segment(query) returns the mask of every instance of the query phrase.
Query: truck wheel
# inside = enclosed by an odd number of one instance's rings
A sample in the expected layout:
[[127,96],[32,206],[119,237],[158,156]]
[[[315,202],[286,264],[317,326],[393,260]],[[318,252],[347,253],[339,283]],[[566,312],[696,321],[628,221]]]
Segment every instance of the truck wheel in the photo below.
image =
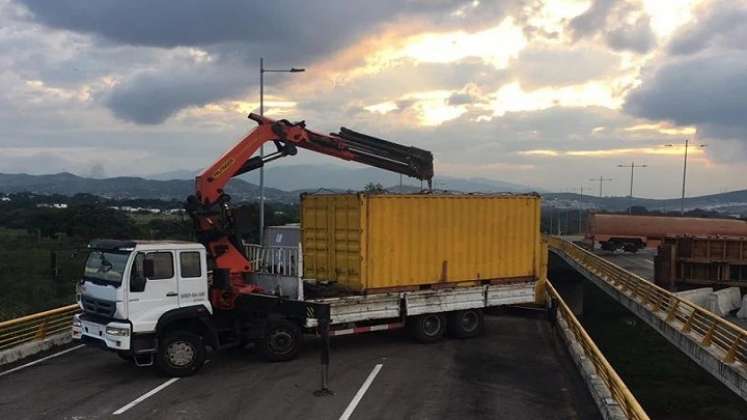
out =
[[268,321],[264,336],[258,343],[263,357],[268,361],[273,362],[287,361],[295,358],[300,350],[302,339],[302,334],[300,328],[291,321],[284,319]]
[[133,363],[133,357],[129,352],[123,351],[117,351],[117,354],[119,358],[125,361]]
[[439,313],[435,313],[431,314],[426,314],[414,317],[409,324],[411,333],[416,340],[422,343],[432,343],[438,341],[443,338],[446,330],[446,320],[443,314]]
[[637,253],[639,249],[639,245],[634,243],[627,243],[623,246],[623,250],[630,253]]
[[191,375],[198,371],[204,363],[206,355],[206,350],[202,338],[197,335],[187,331],[177,331],[166,336],[160,343],[156,360],[157,367],[164,373],[170,376],[182,377]]
[[457,338],[468,338],[477,336],[482,333],[484,325],[484,317],[482,311],[478,309],[470,309],[466,310],[461,310],[452,312],[448,314],[448,330],[451,335]]

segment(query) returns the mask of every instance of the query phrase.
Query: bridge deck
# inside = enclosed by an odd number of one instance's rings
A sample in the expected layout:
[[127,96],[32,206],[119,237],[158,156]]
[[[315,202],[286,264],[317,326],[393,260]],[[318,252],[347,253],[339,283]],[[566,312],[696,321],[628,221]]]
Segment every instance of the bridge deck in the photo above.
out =
[[650,280],[622,267],[619,262],[635,271],[646,273],[653,264],[643,263],[636,257],[608,254],[604,258],[569,242],[553,237],[547,239],[552,251],[585,277],[645,322],[743,399],[747,400],[747,331],[698,306],[682,300],[671,293],[653,285]]
[[[448,339],[432,345],[415,344],[402,332],[340,337],[333,340],[330,386],[336,393],[333,397],[318,398],[311,395],[319,385],[318,349],[315,341],[309,343],[299,359],[287,363],[269,364],[260,361],[247,350],[213,354],[210,362],[198,375],[176,381],[125,412],[119,417],[140,419],[181,418],[230,419],[234,418],[331,419],[339,418],[376,364],[384,365],[353,414],[352,419],[409,418],[520,418],[524,419],[599,418],[599,413],[565,348],[546,320],[502,315],[486,317],[486,335],[468,340]],[[95,349],[84,348],[0,377],[0,417],[10,419],[71,418],[104,418],[167,381],[149,369],[136,369],[112,354]],[[12,367],[2,366],[0,375]]]

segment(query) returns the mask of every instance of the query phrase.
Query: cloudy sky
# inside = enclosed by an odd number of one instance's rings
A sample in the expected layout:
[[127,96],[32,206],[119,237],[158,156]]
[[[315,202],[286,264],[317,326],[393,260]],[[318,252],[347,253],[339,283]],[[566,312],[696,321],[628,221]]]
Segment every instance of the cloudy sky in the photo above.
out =
[[[266,75],[266,115],[305,121],[316,131],[332,131],[341,126],[434,151],[437,174],[465,177],[483,177],[561,191],[596,188],[589,178],[603,176],[615,179],[608,187],[609,193],[627,195],[629,172],[616,166],[632,162],[649,165],[637,172],[636,196],[678,196],[681,179],[683,143],[686,138],[708,147],[690,149],[688,189],[691,195],[747,188],[747,0],[542,0],[464,1],[444,0],[312,1],[272,0],[171,1],[69,0],[0,0],[0,172],[52,173],[65,170],[84,175],[141,175],[205,167],[254,125],[245,116],[258,108],[258,68],[261,55],[272,68],[307,67],[306,73]],[[340,164],[335,160],[303,152],[281,164]]]

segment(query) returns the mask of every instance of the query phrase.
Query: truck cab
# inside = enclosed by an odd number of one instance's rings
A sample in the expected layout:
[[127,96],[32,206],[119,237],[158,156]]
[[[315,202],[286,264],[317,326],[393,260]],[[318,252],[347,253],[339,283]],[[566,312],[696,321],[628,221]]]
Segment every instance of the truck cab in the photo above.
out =
[[152,364],[152,355],[158,347],[157,338],[158,329],[169,319],[207,319],[213,311],[208,295],[208,278],[205,247],[197,243],[172,241],[133,241],[99,240],[89,244],[90,251],[79,286],[79,304],[83,313],[76,316],[73,323],[73,337],[87,343],[115,351],[125,358],[131,358],[138,364]]
[[188,376],[201,369],[208,349],[217,350],[255,342],[264,358],[271,361],[281,361],[293,359],[299,350],[309,305],[297,299],[288,299],[270,294],[256,293],[240,296],[234,309],[219,309],[211,303],[211,290],[220,294],[227,282],[216,280],[214,285],[208,271],[208,258],[205,246],[198,243],[174,241],[143,241],[95,240],[89,246],[90,251],[79,286],[78,301],[82,312],[73,318],[72,337],[84,343],[115,352],[122,358],[141,366],[155,365],[163,372],[172,376]]

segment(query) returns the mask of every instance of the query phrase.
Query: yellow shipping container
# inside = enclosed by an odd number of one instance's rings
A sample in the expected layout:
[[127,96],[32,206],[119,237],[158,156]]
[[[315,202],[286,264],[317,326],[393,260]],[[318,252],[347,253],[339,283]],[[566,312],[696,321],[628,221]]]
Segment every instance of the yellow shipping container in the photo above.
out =
[[357,291],[413,287],[446,283],[474,284],[479,281],[544,280],[544,269],[540,230],[540,197],[535,195],[498,195],[432,194],[396,195],[362,194],[323,194],[303,196],[301,214],[304,277],[335,282],[346,288]]

